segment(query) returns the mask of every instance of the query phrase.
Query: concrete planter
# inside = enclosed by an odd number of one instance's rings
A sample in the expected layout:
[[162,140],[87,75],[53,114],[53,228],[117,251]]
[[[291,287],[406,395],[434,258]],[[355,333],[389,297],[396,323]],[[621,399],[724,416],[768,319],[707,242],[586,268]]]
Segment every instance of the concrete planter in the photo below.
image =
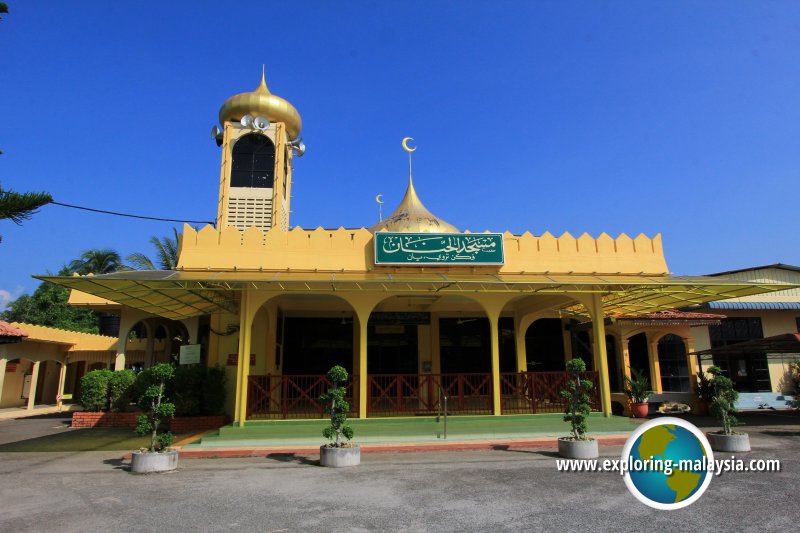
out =
[[132,452],[131,472],[136,473],[147,473],[172,471],[178,468],[178,450],[168,450],[170,451],[153,453],[147,452]]
[[332,448],[324,446],[320,446],[320,462],[321,466],[332,467],[346,467],[360,465],[360,446],[357,445],[352,447],[336,448]]
[[748,452],[751,450],[748,434],[744,433],[728,435],[712,432],[706,434],[713,451],[717,451],[733,453]]
[[585,440],[573,440],[569,437],[563,437],[558,439],[558,452],[562,457],[574,459],[596,459],[599,455],[599,449],[597,439]]

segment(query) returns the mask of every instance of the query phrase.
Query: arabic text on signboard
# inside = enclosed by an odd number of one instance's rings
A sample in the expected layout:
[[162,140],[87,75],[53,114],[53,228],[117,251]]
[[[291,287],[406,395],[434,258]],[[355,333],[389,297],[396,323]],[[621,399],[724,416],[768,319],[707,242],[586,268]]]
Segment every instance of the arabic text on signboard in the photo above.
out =
[[504,261],[502,234],[468,234],[446,233],[441,234],[421,233],[398,233],[380,232],[375,234],[375,264],[410,264],[433,265],[461,264],[478,265],[502,265]]

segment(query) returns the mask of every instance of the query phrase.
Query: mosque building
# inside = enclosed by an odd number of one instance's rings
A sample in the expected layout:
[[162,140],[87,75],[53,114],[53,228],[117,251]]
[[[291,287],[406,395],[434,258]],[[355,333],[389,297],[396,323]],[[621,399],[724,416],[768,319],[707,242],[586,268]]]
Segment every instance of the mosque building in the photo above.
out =
[[[501,414],[562,412],[559,390],[566,382],[565,360],[582,357],[595,384],[592,407],[608,415],[624,410],[623,379],[635,367],[650,376],[655,392],[689,399],[697,366],[692,328],[720,323],[721,315],[674,310],[693,305],[787,289],[786,283],[734,280],[723,277],[682,277],[669,274],[660,235],[648,237],[530,234],[465,232],[432,214],[416,193],[411,172],[412,138],[401,141],[409,156],[408,188],[403,199],[391,215],[358,228],[306,229],[290,225],[293,159],[304,153],[301,115],[290,102],[270,92],[263,75],[257,89],[227,98],[219,112],[220,127],[214,133],[221,155],[216,227],[183,228],[176,271],[130,271],[74,277],[39,276],[44,280],[74,289],[69,302],[120,315],[121,330],[109,368],[143,367],[174,357],[184,364],[222,365],[229,375],[228,415],[239,426],[251,420],[322,417],[318,396],[327,386],[324,373],[338,363],[352,375],[347,387],[352,413],[356,417],[435,415],[447,395],[451,414]],[[131,350],[130,330],[142,331],[147,340]]]

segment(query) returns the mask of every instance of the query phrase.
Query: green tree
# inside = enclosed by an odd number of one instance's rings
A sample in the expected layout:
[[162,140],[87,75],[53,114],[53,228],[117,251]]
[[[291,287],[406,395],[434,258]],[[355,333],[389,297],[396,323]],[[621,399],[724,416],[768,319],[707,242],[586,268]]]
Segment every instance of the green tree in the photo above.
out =
[[[4,2],[0,2],[0,14],[7,14],[8,12],[8,7],[6,3]],[[2,20],[2,17],[0,17],[0,20]]]
[[120,254],[116,251],[112,249],[91,249],[83,252],[79,259],[72,261],[69,265],[69,269],[80,274],[105,274],[127,269],[123,263]]
[[175,405],[166,399],[166,390],[174,378],[175,370],[172,365],[162,363],[145,370],[136,379],[146,385],[139,399],[138,403],[143,413],[137,419],[136,433],[140,435],[150,434],[150,441],[149,452],[166,449],[172,443],[173,435],[169,432],[158,434],[161,423],[174,417],[175,411]]
[[[0,185],[0,219],[8,219],[19,225],[25,220],[29,220],[38,210],[41,207],[53,201],[51,195],[45,192],[33,193],[29,192],[25,193],[18,193],[11,190],[4,190]],[[2,240],[2,236],[0,236],[0,241]]]
[[324,411],[330,415],[330,425],[323,430],[323,436],[332,441],[328,447],[342,447],[345,443],[343,441],[352,440],[354,433],[352,427],[346,424],[347,416],[350,407],[348,402],[345,399],[346,390],[345,385],[348,379],[348,372],[342,367],[338,365],[330,369],[327,374],[327,378],[333,385],[328,391],[320,395],[319,399],[326,406]]
[[178,243],[179,235],[177,229],[173,227],[173,237],[167,236],[160,239],[156,236],[152,236],[149,241],[155,248],[158,267],[147,255],[139,252],[129,255],[126,259],[136,270],[176,270],[178,262]]
[[570,377],[566,384],[566,388],[561,390],[560,395],[566,402],[564,421],[572,423],[572,439],[577,440],[587,440],[587,419],[591,411],[590,400],[588,392],[594,385],[591,381],[583,379],[581,374],[586,371],[586,364],[581,358],[574,358],[566,362],[566,370]]
[[[42,282],[32,295],[24,294],[9,304],[7,309],[0,314],[0,319],[10,322],[22,322],[37,325],[53,327],[61,329],[91,333],[99,333],[98,315],[89,310],[72,306],[67,303],[70,292],[68,288],[46,282]],[[67,268],[63,268],[57,275],[67,276],[71,273]]]

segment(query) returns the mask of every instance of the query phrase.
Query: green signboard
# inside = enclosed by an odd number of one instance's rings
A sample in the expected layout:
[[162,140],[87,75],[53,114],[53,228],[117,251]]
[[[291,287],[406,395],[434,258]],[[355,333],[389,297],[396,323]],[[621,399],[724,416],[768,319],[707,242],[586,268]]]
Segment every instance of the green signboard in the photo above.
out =
[[503,239],[502,234],[420,233],[401,233],[379,232],[375,234],[375,265],[502,265],[504,261]]

